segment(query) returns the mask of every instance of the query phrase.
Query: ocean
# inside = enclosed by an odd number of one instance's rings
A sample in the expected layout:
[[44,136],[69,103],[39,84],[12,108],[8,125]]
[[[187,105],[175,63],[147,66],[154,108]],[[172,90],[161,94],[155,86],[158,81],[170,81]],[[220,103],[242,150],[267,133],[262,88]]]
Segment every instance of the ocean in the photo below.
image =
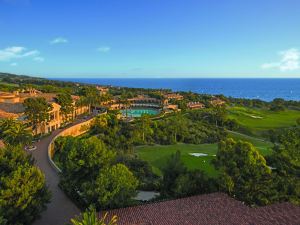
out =
[[217,78],[213,79],[207,78],[145,78],[144,79],[140,78],[61,78],[55,80],[60,80],[86,83],[102,85],[108,85],[124,87],[165,89],[171,89],[174,91],[190,91],[198,93],[215,94],[222,94],[229,97],[229,96],[239,98],[260,99],[266,101],[271,101],[275,98],[282,98],[286,100],[300,100],[300,79],[233,79],[226,78],[226,79]]

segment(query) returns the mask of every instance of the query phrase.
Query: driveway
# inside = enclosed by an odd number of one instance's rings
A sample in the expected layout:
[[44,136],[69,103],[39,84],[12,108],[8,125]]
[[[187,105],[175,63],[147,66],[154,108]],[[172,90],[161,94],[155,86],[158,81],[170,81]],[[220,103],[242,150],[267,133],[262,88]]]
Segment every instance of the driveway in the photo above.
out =
[[37,149],[31,152],[36,161],[36,165],[42,170],[45,175],[47,184],[52,194],[51,201],[47,206],[47,209],[41,214],[41,218],[35,221],[32,225],[64,225],[70,222],[70,218],[72,218],[76,215],[79,215],[80,211],[77,207],[65,194],[58,186],[59,180],[59,175],[51,165],[48,159],[48,146],[51,141],[58,133],[62,131],[62,128],[53,132],[49,137],[43,138],[40,142],[36,143]]

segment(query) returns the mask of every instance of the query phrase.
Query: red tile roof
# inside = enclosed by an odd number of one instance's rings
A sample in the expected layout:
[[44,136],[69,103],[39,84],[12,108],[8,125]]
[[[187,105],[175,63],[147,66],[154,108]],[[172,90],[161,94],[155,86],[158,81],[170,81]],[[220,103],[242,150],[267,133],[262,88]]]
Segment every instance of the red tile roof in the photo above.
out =
[[269,206],[256,208],[251,208],[236,200],[222,193],[212,193],[214,194],[201,195],[179,199],[166,201],[119,209],[109,211],[109,218],[114,215],[117,215],[119,225],[277,225],[300,225],[300,207],[287,203],[277,204]]

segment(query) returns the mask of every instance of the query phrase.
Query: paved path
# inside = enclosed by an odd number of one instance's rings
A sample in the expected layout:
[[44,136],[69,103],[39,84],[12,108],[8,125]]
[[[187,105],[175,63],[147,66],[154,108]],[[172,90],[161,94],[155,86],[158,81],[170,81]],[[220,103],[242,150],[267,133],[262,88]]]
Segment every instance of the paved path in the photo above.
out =
[[49,136],[43,139],[36,144],[37,148],[32,154],[36,161],[36,165],[42,170],[45,175],[47,184],[52,194],[51,201],[47,206],[47,210],[42,213],[41,218],[35,221],[33,225],[64,225],[70,222],[70,218],[72,218],[80,213],[80,210],[76,206],[65,194],[58,186],[59,180],[59,176],[55,170],[50,164],[48,157],[48,146],[51,141],[58,133],[62,131],[61,129],[55,131]]

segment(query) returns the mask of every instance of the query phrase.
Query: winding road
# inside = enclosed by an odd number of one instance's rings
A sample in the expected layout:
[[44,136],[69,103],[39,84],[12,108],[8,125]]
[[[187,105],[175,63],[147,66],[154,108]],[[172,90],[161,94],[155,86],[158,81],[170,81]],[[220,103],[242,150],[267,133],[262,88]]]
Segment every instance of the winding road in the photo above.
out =
[[47,206],[47,209],[41,214],[41,218],[35,221],[33,225],[65,225],[66,223],[70,223],[70,218],[72,218],[80,213],[80,211],[76,205],[72,202],[58,186],[59,180],[59,175],[49,162],[48,155],[48,146],[53,138],[64,129],[59,129],[55,131],[49,136],[44,138],[39,142],[37,144],[37,149],[31,152],[36,161],[36,165],[40,168],[45,175],[48,187],[52,194],[51,201]]

